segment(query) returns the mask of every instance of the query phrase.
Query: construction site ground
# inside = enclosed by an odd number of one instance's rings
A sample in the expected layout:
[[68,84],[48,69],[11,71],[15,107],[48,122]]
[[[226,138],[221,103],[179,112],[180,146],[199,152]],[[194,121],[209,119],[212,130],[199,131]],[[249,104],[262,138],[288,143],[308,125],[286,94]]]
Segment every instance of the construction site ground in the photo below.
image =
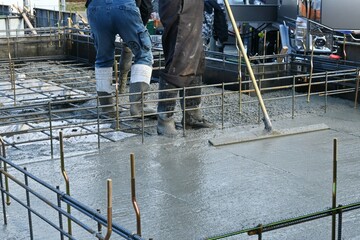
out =
[[[142,235],[145,239],[200,239],[235,231],[331,208],[333,183],[333,141],[337,138],[338,144],[337,204],[346,204],[360,201],[360,110],[354,108],[353,102],[337,98],[330,98],[326,112],[311,112],[300,114],[293,119],[272,117],[274,130],[298,127],[306,127],[315,124],[324,124],[330,128],[325,130],[215,147],[208,142],[215,139],[231,139],[264,130],[262,125],[252,124],[200,131],[187,131],[187,137],[165,138],[155,134],[147,135],[143,144],[141,134],[130,135],[116,142],[103,142],[99,150],[95,145],[80,141],[66,144],[64,148],[66,168],[70,180],[72,196],[93,209],[100,209],[102,213],[106,213],[106,179],[113,179],[113,221],[128,229],[136,231],[136,219],[131,200],[130,181],[130,154],[135,153],[136,179],[136,194],[141,213]],[[22,150],[8,147],[8,155],[34,175],[55,186],[65,189],[57,149],[54,158],[50,158],[47,150],[43,150],[43,154],[31,154],[42,149],[43,145],[34,143],[22,146]],[[262,234],[264,239],[331,239],[331,217],[329,217]],[[8,224],[0,227],[0,239],[30,239],[26,218],[28,212],[14,202],[7,208]],[[360,210],[343,213],[342,239],[360,239],[359,221]],[[56,239],[60,235],[34,216],[34,239]],[[226,239],[256,239],[259,237],[243,234]],[[323,98],[314,97],[311,101],[316,105],[323,106]],[[74,229],[74,235],[79,239],[90,239]],[[10,191],[22,191],[13,186]],[[3,214],[0,207],[0,220]]]

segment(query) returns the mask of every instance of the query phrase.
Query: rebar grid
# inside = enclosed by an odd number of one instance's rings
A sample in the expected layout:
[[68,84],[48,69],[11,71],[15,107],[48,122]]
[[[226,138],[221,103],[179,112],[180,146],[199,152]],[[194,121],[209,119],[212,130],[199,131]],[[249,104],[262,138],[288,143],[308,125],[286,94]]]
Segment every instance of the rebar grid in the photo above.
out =
[[[105,135],[107,133],[121,131],[145,135],[153,134],[156,122],[152,120],[157,115],[130,116],[129,109],[131,104],[128,99],[131,93],[119,94],[118,102],[113,105],[121,109],[121,115],[114,117],[108,117],[100,113],[102,108],[98,105],[95,90],[95,83],[93,69],[87,65],[68,59],[63,60],[31,61],[18,60],[13,61],[15,74],[15,87],[10,85],[9,72],[9,67],[6,62],[0,63],[0,70],[2,74],[0,83],[1,89],[0,128],[7,146],[15,146],[28,143],[46,141],[51,143],[53,149],[53,141],[58,139],[55,134],[62,129],[73,129],[64,138],[95,135],[99,138],[113,141],[117,140]],[[325,97],[325,103],[328,96],[347,93],[357,93],[358,89],[354,86],[358,79],[358,70],[354,68],[342,70],[313,73],[311,85],[322,89],[315,92],[307,93],[296,92],[299,88],[308,88],[310,83],[305,81],[310,77],[310,74],[298,74],[291,76],[281,76],[261,79],[260,89],[262,94],[273,91],[290,90],[291,95],[278,97],[264,97],[264,102],[275,101],[282,101],[286,99],[293,102],[291,111],[293,118],[296,112],[295,103],[297,98],[306,97],[317,95]],[[255,92],[251,87],[251,81],[246,79],[239,82],[228,82],[224,83],[198,86],[202,89],[203,104],[200,108],[204,111],[216,111],[222,109],[218,113],[222,128],[224,128],[226,109],[235,107],[240,109],[248,104],[257,104],[257,99],[249,98],[242,100],[240,108],[237,102],[227,102],[227,96],[235,94],[241,98],[243,94],[249,96]],[[156,106],[158,102],[157,96],[160,91],[155,89],[144,93],[150,97],[141,103]],[[226,91],[226,87],[248,85],[247,90],[239,87],[240,91]],[[36,138],[24,140],[18,135],[39,134]],[[206,99],[214,98],[219,100],[206,105]],[[275,86],[278,81],[288,82],[288,84]],[[120,125],[119,129],[114,129],[114,121]],[[172,113],[181,113],[182,110],[175,109]],[[182,102],[183,98],[178,97],[173,99]],[[195,97],[185,96],[185,101]],[[257,119],[261,118],[260,111]]]
[[[0,157],[0,167],[4,164],[10,166],[13,172],[11,173],[1,167],[0,172],[1,194],[8,196],[23,207],[28,211],[29,228],[32,232],[40,229],[34,229],[32,225],[31,217],[33,214],[60,233],[61,238],[66,237],[70,239],[84,239],[80,236],[74,235],[68,229],[64,229],[62,223],[62,218],[63,216],[71,220],[80,229],[84,230],[87,235],[87,240],[91,236],[98,239],[104,239],[104,236],[92,227],[97,225],[108,226],[109,221],[102,215],[81,203],[67,194],[59,190],[59,187],[54,188],[49,184],[33,175],[24,168],[23,169],[14,163],[1,156]],[[26,193],[26,201],[13,194],[7,189],[3,188],[3,176],[11,180],[13,184],[22,188]],[[112,223],[112,232],[117,235],[127,239],[141,240],[141,237],[122,227],[115,223]],[[62,208],[61,203],[64,203],[78,212],[69,214],[67,211]],[[50,195],[45,196],[40,193],[46,190],[53,194],[58,201],[57,204],[52,201]],[[51,211],[46,211],[46,213],[39,212],[39,206],[47,206]],[[37,200],[41,202],[35,207],[30,205],[30,198],[33,200]],[[4,215],[6,212],[4,202],[4,197],[2,200]],[[22,175],[24,180],[19,179],[14,175]],[[44,190],[33,190],[39,186]],[[7,224],[6,217],[5,214],[4,223]],[[29,187],[29,180],[31,180],[31,187]],[[54,222],[58,219],[58,223]],[[83,218],[86,217],[86,222]]]
[[[144,143],[144,136],[155,134],[156,114],[147,116],[143,114],[134,117],[129,114],[130,103],[128,99],[130,94],[117,94],[114,106],[121,111],[114,117],[109,117],[102,114],[95,91],[95,78],[92,64],[84,63],[84,58],[79,51],[86,49],[90,52],[93,48],[93,42],[89,35],[89,29],[63,28],[41,28],[36,30],[41,35],[48,36],[47,41],[39,37],[39,43],[67,45],[69,49],[76,48],[76,55],[71,58],[63,56],[12,58],[10,52],[17,48],[17,44],[28,38],[33,39],[34,36],[26,35],[1,41],[9,50],[9,59],[0,60],[0,128],[6,145],[16,147],[20,145],[35,142],[49,142],[53,150],[53,143],[58,140],[56,136],[60,129],[67,129],[72,133],[64,135],[64,139],[92,135],[97,135],[100,148],[100,140],[117,141],[107,133],[126,132],[130,133],[141,134]],[[312,95],[324,96],[325,112],[327,107],[327,96],[334,95],[355,93],[355,108],[357,103],[359,73],[357,69],[358,64],[347,61],[333,61],[319,57],[300,55],[277,54],[248,57],[254,69],[260,91],[264,96],[264,102],[288,100],[292,102],[291,115],[293,119],[296,112],[296,103],[298,98],[306,97],[310,101]],[[257,104],[259,100],[243,96],[254,96],[255,92],[247,70],[242,63],[242,55],[232,55],[214,52],[206,52],[208,67],[213,67],[222,71],[229,71],[241,76],[223,83],[199,86],[203,89],[201,110],[218,114],[217,123],[224,129],[225,123],[229,126],[236,126],[243,123],[239,120],[233,120],[225,117],[229,108],[237,108],[239,115],[248,114],[245,110],[247,105]],[[164,61],[161,48],[154,47],[154,71],[162,70]],[[155,88],[145,93],[149,98],[139,104],[147,104],[157,107],[159,91]],[[266,97],[267,92],[288,90],[289,95],[278,97]],[[229,102],[227,97],[234,94],[239,97],[239,102]],[[116,42],[115,61],[119,58],[117,54],[122,46],[121,42]],[[29,139],[21,138],[27,134],[40,134],[35,138]],[[259,125],[262,115],[259,107],[256,118]],[[181,116],[185,113],[179,108],[172,112]],[[317,87],[317,91],[297,91],[304,88],[309,89]],[[186,96],[184,98],[176,97],[177,101],[185,101],[192,97]],[[208,104],[206,99],[216,99]],[[231,88],[237,88],[237,91],[227,91]],[[114,77],[118,73],[115,68]],[[281,60],[274,63],[273,59]],[[182,135],[186,135],[185,128]],[[272,64],[275,68],[269,69]],[[89,57],[89,52],[85,58]]]

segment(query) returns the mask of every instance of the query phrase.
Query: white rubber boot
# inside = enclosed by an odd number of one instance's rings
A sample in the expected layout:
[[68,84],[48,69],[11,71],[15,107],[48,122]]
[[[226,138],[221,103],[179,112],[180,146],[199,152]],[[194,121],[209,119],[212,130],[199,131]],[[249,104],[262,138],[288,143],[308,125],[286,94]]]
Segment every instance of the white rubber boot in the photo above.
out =
[[104,106],[102,107],[101,108],[101,112],[106,114],[113,115],[115,114],[115,110],[113,98],[112,93],[112,67],[102,68],[97,68],[96,66],[95,70],[96,88],[99,99],[100,106]]

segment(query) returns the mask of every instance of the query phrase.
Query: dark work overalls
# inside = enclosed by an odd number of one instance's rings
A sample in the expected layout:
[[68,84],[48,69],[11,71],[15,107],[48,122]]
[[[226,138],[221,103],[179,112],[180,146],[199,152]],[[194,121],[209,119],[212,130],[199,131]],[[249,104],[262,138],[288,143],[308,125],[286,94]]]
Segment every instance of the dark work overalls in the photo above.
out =
[[[165,69],[160,75],[160,80],[159,89],[163,90],[181,87],[197,86],[202,84],[202,75],[204,71],[204,59],[203,42],[201,36],[202,30],[204,1],[202,0],[159,0],[159,11],[160,19],[164,28],[162,39],[163,48],[165,60]],[[158,133],[162,135],[163,127],[166,135],[166,128],[173,125],[172,113],[163,113],[175,110],[176,100],[160,101],[163,99],[176,98],[179,91],[175,90],[170,91],[164,91],[159,93],[158,116]],[[202,98],[194,98],[186,99],[186,109],[195,109],[192,111],[186,111],[185,124],[190,127],[207,127],[202,125],[203,121],[199,107]],[[192,96],[201,95],[201,88],[186,89],[185,96]],[[180,96],[183,96],[184,93],[181,89]],[[182,107],[184,110],[183,102],[181,100]]]

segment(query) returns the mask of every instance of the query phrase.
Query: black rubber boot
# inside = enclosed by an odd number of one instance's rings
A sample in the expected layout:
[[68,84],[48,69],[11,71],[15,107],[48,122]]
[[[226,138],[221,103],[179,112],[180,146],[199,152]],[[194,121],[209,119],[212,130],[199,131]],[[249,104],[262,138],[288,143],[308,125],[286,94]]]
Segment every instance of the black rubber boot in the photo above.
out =
[[106,92],[102,92],[98,91],[97,93],[99,98],[99,102],[101,113],[105,114],[111,117],[114,117],[115,115],[115,108],[112,94]]
[[[131,103],[130,108],[130,112],[131,116],[141,117],[143,112],[144,113],[145,117],[156,117],[156,110],[153,109],[149,107],[144,103],[143,104],[141,100],[142,98],[142,92],[148,92],[150,87],[147,83],[143,82],[136,82],[130,84],[130,93],[136,93],[138,94],[133,94],[129,96],[129,99]],[[142,100],[145,101],[145,99]],[[145,115],[150,115],[148,116]]]
[[157,131],[158,135],[162,135],[168,137],[175,137],[178,133],[175,126],[175,122],[173,118],[175,106],[176,106],[176,98],[178,94],[178,90],[170,90],[176,88],[175,86],[166,82],[160,75],[159,88],[160,92],[159,93],[159,101],[157,110],[158,112],[158,116]]
[[185,90],[185,95],[183,90],[181,91],[180,92],[180,96],[183,97],[185,96],[185,108],[184,107],[184,102],[182,99],[181,102],[181,106],[183,110],[184,112],[185,110],[185,120],[183,116],[182,123],[183,127],[185,127],[185,129],[190,129],[211,128],[215,125],[211,123],[205,119],[202,115],[200,107],[201,101],[201,97],[193,98],[188,98],[186,97],[197,96],[201,96],[201,87],[202,80],[201,76],[194,76],[189,87],[191,87],[200,86],[197,88],[192,88]]

